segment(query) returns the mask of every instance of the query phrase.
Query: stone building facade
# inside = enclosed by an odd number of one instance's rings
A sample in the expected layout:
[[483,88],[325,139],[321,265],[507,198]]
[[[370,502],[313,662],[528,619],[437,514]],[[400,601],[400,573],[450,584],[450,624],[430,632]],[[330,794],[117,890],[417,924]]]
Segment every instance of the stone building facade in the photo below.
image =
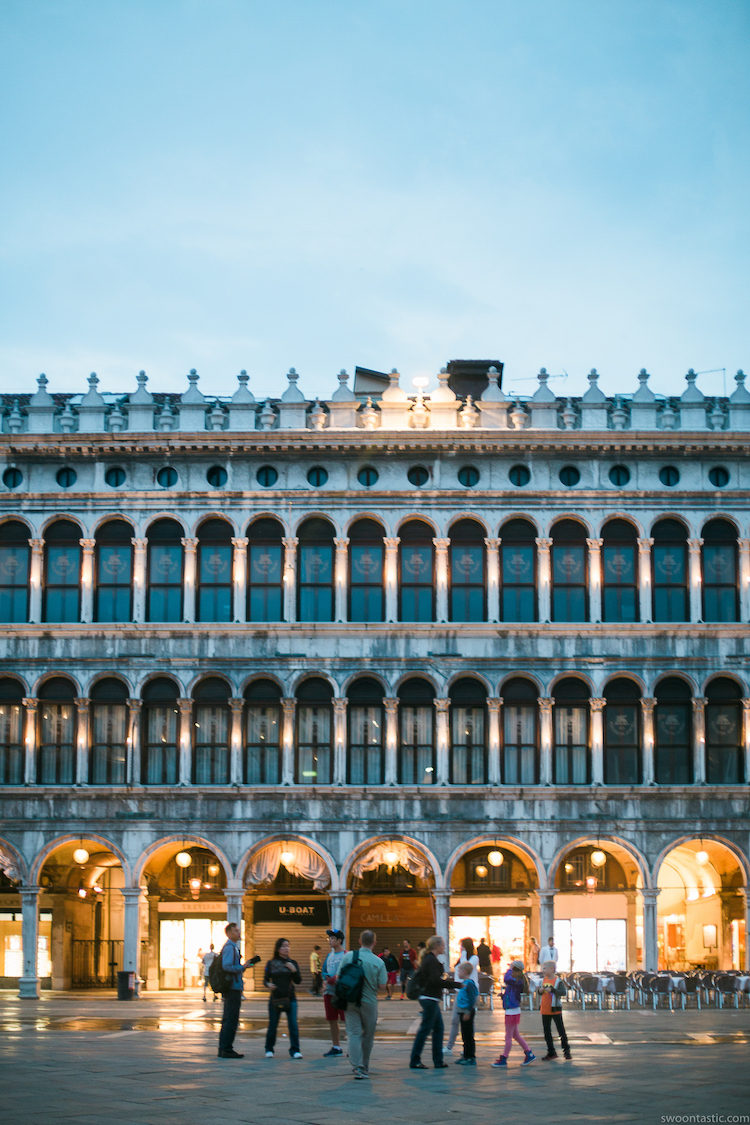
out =
[[92,375],[86,395],[50,395],[43,375],[36,393],[5,400],[0,438],[0,952],[0,982],[35,997],[40,988],[111,984],[118,969],[139,973],[148,988],[185,988],[197,982],[197,951],[220,939],[227,918],[243,922],[246,942],[263,954],[282,927],[302,956],[332,923],[349,935],[374,924],[383,946],[439,930],[454,943],[468,932],[510,955],[529,956],[531,938],[555,936],[566,968],[748,967],[747,926],[750,841],[750,460],[750,398],[740,371],[732,396],[703,396],[691,371],[681,398],[654,396],[642,371],[635,392],[606,397],[593,370],[582,398],[557,398],[543,370],[533,396],[509,399],[501,388],[501,366],[449,364],[431,394],[403,390],[400,377],[358,370],[353,390],[344,371],[330,400],[306,400],[293,369],[281,397],[256,403],[243,371],[233,398],[205,398],[192,371],[183,395],[151,394],[142,372],[134,394],[102,395]]

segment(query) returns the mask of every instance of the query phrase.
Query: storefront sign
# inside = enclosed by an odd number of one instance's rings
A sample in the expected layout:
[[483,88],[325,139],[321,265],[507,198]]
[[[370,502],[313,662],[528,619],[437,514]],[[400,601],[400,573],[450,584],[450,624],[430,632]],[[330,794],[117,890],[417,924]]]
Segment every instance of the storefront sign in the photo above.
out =
[[330,925],[330,906],[327,899],[309,900],[291,900],[287,899],[265,900],[255,900],[254,907],[254,922],[296,922],[305,925],[326,927]]
[[194,914],[215,917],[226,917],[227,911],[227,902],[209,902],[205,901],[189,902],[181,902],[159,901],[157,908],[159,914],[165,913],[177,918],[190,914]]
[[355,927],[399,926],[434,927],[434,913],[432,900],[424,896],[369,896],[355,895],[351,905],[350,924]]

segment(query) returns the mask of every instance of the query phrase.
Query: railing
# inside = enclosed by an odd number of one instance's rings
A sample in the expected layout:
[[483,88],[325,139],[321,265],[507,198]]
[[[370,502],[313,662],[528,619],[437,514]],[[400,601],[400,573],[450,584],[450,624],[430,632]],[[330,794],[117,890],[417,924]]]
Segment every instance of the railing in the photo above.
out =
[[73,949],[72,988],[115,988],[117,980],[116,973],[121,966],[123,958],[123,940],[113,940],[75,939],[72,943]]

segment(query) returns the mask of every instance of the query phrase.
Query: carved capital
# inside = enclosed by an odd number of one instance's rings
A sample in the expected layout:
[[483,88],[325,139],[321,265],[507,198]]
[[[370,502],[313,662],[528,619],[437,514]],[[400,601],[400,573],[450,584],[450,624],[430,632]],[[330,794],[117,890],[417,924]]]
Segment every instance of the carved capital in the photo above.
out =
[[502,542],[502,538],[485,538],[484,542],[489,551],[493,551],[498,550]]
[[589,702],[592,714],[595,713],[600,713],[604,710],[607,701],[603,698],[591,698]]
[[243,550],[247,548],[249,540],[247,537],[238,537],[231,539],[232,546],[237,550]]

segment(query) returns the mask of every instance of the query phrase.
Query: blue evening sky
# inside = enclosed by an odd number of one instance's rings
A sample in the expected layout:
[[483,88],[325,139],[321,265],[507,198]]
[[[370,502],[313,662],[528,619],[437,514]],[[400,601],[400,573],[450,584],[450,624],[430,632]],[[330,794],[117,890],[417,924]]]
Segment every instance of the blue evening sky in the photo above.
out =
[[531,394],[538,367],[569,376],[551,383],[558,394],[580,394],[594,365],[606,393],[631,392],[644,365],[657,393],[682,393],[686,368],[727,370],[699,378],[704,393],[732,392],[737,367],[750,367],[748,288],[750,64],[749,0],[115,0],[4,0],[0,7],[3,174],[0,180],[0,394],[31,390],[43,370],[53,391],[84,391],[88,372],[98,371],[102,390],[128,392],[144,367],[152,390],[182,390],[190,367],[198,368],[204,393],[232,394],[240,368],[248,369],[255,397],[282,392],[288,367],[296,366],[305,395],[330,395],[341,367],[398,368],[408,389],[415,375],[432,375],[450,358],[497,358],[506,362],[505,388]]

